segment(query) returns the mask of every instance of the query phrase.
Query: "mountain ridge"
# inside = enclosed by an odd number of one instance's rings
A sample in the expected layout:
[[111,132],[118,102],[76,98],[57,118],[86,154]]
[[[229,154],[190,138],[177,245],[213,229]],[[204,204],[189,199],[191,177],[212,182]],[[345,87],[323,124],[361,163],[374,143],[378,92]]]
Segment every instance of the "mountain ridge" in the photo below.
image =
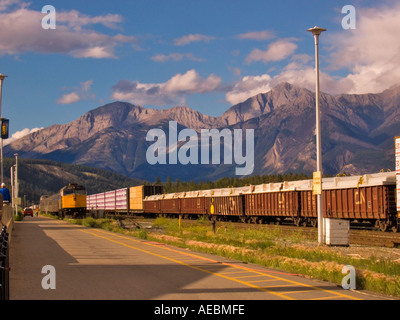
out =
[[[179,130],[186,128],[194,129],[198,132],[204,129],[254,129],[254,157],[255,167],[254,174],[268,174],[294,172],[311,173],[315,167],[315,92],[287,83],[281,83],[268,92],[259,94],[231,107],[218,117],[205,115],[188,107],[182,106],[159,110],[146,108],[125,102],[118,101],[101,106],[86,113],[70,123],[50,126],[13,142],[5,147],[5,155],[11,155],[17,152],[23,157],[32,158],[41,158],[70,163],[82,164],[110,170],[131,177],[142,179],[147,177],[151,180],[158,176],[165,181],[168,176],[184,180],[215,179],[228,175],[233,175],[235,166],[222,163],[218,165],[150,165],[146,160],[146,151],[152,142],[146,141],[145,137],[148,131],[157,127],[168,135],[168,121],[177,121]],[[355,174],[367,173],[394,166],[394,148],[390,144],[394,136],[400,134],[400,86],[394,86],[379,94],[348,94],[332,95],[322,92],[320,101],[322,118],[323,164],[325,173],[335,174],[344,171]]]

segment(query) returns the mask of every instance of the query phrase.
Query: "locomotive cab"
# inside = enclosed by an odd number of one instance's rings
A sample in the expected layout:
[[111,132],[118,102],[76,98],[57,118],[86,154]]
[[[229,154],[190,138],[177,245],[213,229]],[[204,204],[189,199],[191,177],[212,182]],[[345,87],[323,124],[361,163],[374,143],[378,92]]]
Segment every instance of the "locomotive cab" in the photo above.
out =
[[63,215],[67,214],[68,215],[74,215],[72,216],[82,215],[86,213],[86,188],[82,186],[76,184],[70,183],[69,185],[60,190],[62,202],[61,204]]

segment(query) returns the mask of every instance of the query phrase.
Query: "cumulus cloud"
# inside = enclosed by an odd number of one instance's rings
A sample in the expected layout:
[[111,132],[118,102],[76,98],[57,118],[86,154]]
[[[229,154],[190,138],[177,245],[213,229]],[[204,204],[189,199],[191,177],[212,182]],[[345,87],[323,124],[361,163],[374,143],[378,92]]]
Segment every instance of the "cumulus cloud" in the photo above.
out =
[[17,140],[25,136],[35,132],[43,129],[43,127],[39,128],[34,128],[32,129],[26,128],[22,130],[16,132],[8,139],[3,140],[3,144],[4,146],[9,144],[16,140]]
[[[397,38],[400,33],[400,4],[394,3],[390,6],[384,6],[372,9],[364,8],[357,8],[357,27],[353,30],[343,30],[339,32],[330,34],[327,32],[320,41],[320,84],[321,90],[332,94],[351,93],[357,94],[368,93],[378,93],[392,86],[400,83],[400,43]],[[315,91],[315,74],[314,57],[306,54],[297,53],[297,45],[288,40],[279,40],[274,42],[264,51],[257,49],[253,50],[246,58],[246,62],[261,61],[265,63],[288,59],[287,65],[273,75],[268,73],[257,75],[244,76],[232,86],[226,94],[226,101],[236,105],[257,94],[267,92],[281,82],[288,82]],[[332,72],[337,72],[337,75],[332,75]]]
[[335,44],[335,50],[331,57],[331,69],[338,69],[343,68],[350,71],[348,75],[342,80],[347,82],[347,92],[352,93],[375,93],[383,91],[392,85],[400,83],[400,43],[398,40],[400,32],[400,4],[396,3],[391,6],[384,6],[372,9],[358,8],[357,13],[357,25],[356,29],[327,36],[328,41]]
[[79,101],[80,99],[79,95],[75,92],[72,92],[68,94],[64,94],[61,98],[57,100],[57,103],[62,104],[71,104]]
[[29,4],[14,0],[2,0],[0,3],[0,35],[0,55],[3,54],[15,55],[27,52],[50,53],[66,54],[78,58],[116,58],[115,49],[119,44],[128,43],[134,44],[136,41],[136,37],[119,34],[113,36],[93,30],[93,25],[100,24],[111,29],[119,29],[118,23],[122,22],[122,16],[109,14],[102,16],[97,16],[91,17],[83,14],[75,10],[65,12],[59,11],[56,12],[56,29],[52,29],[46,30],[42,28],[41,20],[46,16],[39,11],[29,9]]
[[265,63],[272,61],[279,61],[285,59],[294,53],[297,47],[298,46],[291,41],[287,40],[278,40],[269,45],[268,49],[264,51],[259,49],[255,49],[247,56],[246,61],[248,63],[255,61],[261,61]]
[[88,99],[96,97],[93,95],[95,94],[90,93],[90,88],[93,82],[93,80],[89,80],[85,82],[81,82],[80,86],[77,90],[67,94],[63,94],[61,98],[57,100],[57,103],[62,104],[71,104],[79,101]]
[[237,38],[240,39],[246,39],[251,40],[262,41],[270,39],[275,37],[273,32],[266,30],[262,30],[264,31],[257,31],[244,33],[237,35]]
[[[315,90],[315,69],[313,65],[308,65],[295,61],[291,61],[279,74],[272,76],[267,73],[255,76],[243,76],[226,94],[226,101],[234,105],[235,104],[242,102],[251,97],[261,93],[266,93],[280,83],[285,82],[291,83],[303,88],[313,91]],[[349,86],[349,80],[345,78],[340,78],[334,77],[325,72],[320,69],[320,87],[322,91],[333,94],[342,93],[346,93]]]
[[184,54],[178,53],[172,53],[168,55],[160,54],[158,54],[154,56],[151,58],[153,61],[159,62],[176,61],[174,62],[180,61],[184,59],[189,59],[187,60],[194,61],[202,62],[205,60],[204,59],[196,57],[193,54],[189,53]]
[[174,44],[177,46],[183,46],[188,44],[192,42],[200,42],[200,41],[204,42],[208,42],[215,39],[215,37],[211,36],[204,35],[200,34],[191,34],[175,39],[174,40]]
[[185,102],[186,96],[195,93],[201,93],[212,92],[218,90],[222,81],[220,77],[212,74],[205,78],[202,77],[193,69],[183,74],[177,74],[175,75],[167,81],[162,83],[141,83],[137,81],[120,80],[113,88],[112,98],[118,100],[123,100],[142,105],[159,105],[182,104]]
[[226,95],[226,100],[233,105],[244,101],[249,98],[258,94],[268,92],[271,88],[271,78],[268,74],[264,74],[259,76],[246,76],[241,79],[241,81],[237,82],[232,89]]
[[20,0],[0,0],[0,11],[2,11],[6,10],[10,7],[17,4],[20,4]]

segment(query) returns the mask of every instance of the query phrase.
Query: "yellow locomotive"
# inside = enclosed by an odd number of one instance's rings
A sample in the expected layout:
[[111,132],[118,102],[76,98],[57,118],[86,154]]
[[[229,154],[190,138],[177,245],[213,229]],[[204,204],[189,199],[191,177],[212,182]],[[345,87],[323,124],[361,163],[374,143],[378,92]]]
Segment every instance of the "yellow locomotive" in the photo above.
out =
[[46,213],[56,214],[61,217],[70,216],[76,217],[86,215],[86,201],[87,193],[85,187],[74,183],[71,183],[66,186],[62,188],[59,192],[53,195],[49,196],[42,196],[40,200],[40,208],[41,212]]

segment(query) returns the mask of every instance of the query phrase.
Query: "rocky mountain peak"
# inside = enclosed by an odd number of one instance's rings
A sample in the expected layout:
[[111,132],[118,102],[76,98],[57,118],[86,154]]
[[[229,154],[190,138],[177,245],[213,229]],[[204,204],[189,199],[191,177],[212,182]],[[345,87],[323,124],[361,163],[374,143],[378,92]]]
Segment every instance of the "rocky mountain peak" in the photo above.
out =
[[[231,128],[239,129],[253,128],[255,148],[254,152],[255,174],[264,174],[294,172],[311,173],[315,167],[315,92],[287,83],[281,83],[268,92],[259,94],[231,107],[221,117],[213,117],[205,115],[186,106],[179,106],[168,109],[150,109],[124,102],[117,101],[92,110],[70,123],[51,126],[15,141],[5,147],[4,154],[10,156],[17,152],[24,158],[40,158],[72,163],[84,164],[110,170],[132,177],[154,181],[158,175],[163,181],[169,176],[173,179],[189,180],[213,179],[234,174],[234,166],[225,164],[204,166],[196,165],[149,165],[146,160],[146,151],[151,142],[146,141],[146,133],[153,128],[166,128],[168,121],[175,120],[181,126],[197,130],[209,128]],[[378,94],[350,95],[346,94],[334,96],[321,92],[323,151],[323,164],[325,173],[335,174],[345,170],[352,170],[348,173],[360,174],[377,171],[383,168],[394,168],[393,136],[400,135],[400,85]]]

